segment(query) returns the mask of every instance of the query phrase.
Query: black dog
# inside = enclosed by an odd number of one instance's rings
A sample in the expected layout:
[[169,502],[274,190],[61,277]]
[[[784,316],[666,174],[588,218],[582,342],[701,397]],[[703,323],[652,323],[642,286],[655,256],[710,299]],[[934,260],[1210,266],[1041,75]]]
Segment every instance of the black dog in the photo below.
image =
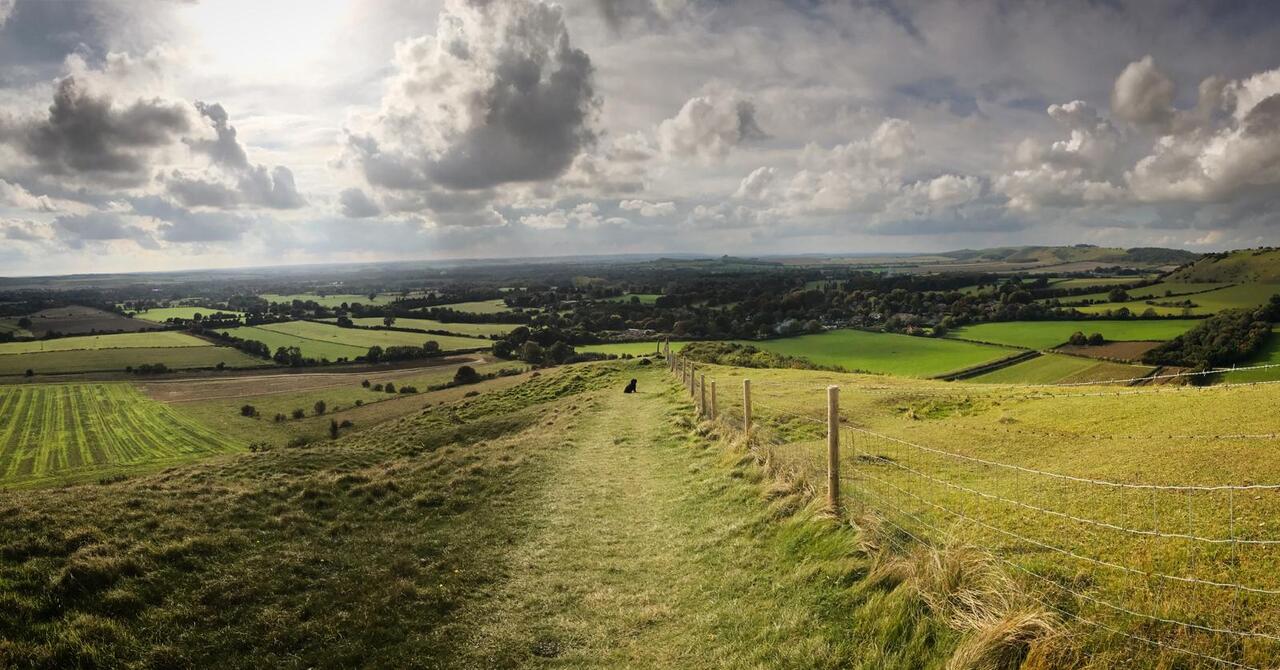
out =
[[637,393],[637,380],[632,378],[625,388],[623,393]]

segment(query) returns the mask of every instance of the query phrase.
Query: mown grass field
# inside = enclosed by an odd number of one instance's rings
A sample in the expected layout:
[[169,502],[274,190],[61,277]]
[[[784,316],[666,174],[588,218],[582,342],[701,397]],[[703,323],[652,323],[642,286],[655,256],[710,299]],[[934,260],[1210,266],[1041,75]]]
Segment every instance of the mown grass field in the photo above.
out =
[[225,310],[196,307],[180,306],[182,307],[173,307],[155,308],[135,313],[133,318],[156,323],[163,323],[172,318],[183,319],[193,319],[195,315],[209,316],[215,313],[220,313],[242,318],[242,313],[229,310]]
[[[647,341],[645,342],[635,342],[579,345],[575,346],[575,350],[585,352],[594,352],[617,355],[630,355],[637,356],[662,351],[663,343],[655,341]],[[688,343],[683,341],[672,341],[669,346],[673,352],[681,350]]]
[[229,329],[222,331],[239,338],[261,341],[273,351],[280,347],[299,347],[304,356],[335,361],[342,359],[352,360],[367,353],[371,346],[421,346],[427,341],[436,341],[443,351],[453,351],[486,348],[491,346],[492,342],[486,339],[396,331],[379,331],[339,327],[335,325],[305,321],[287,322]]
[[976,324],[955,329],[948,333],[948,337],[1000,344],[1011,346],[1042,350],[1066,343],[1071,334],[1078,331],[1086,334],[1101,333],[1106,339],[1114,341],[1162,341],[1172,339],[1193,327],[1199,321],[1190,319],[1174,320],[1092,320],[1000,322]]
[[[405,318],[397,318],[392,327],[425,330],[444,331],[470,337],[487,337],[491,335],[503,335],[519,325],[517,324],[444,322],[427,319]],[[373,317],[352,319],[353,323],[362,326],[383,326],[383,318]]]
[[91,350],[133,348],[204,347],[214,346],[209,342],[177,331],[155,331],[157,332],[127,333],[104,335],[87,335],[35,341],[4,343],[0,343],[0,356],[6,355],[56,351]]
[[0,426],[0,486],[93,477],[241,449],[245,443],[220,432],[216,432],[165,405],[146,398],[128,383],[104,384],[37,384],[0,387],[0,415],[6,419]]
[[1077,356],[1048,353],[1038,357],[971,378],[965,381],[977,383],[1038,384],[1073,383],[1092,382],[1141,377],[1151,372],[1153,368],[1148,366],[1139,366],[1093,360]]
[[941,375],[997,360],[1018,353],[1008,348],[947,339],[938,339],[844,329],[817,334],[767,340],[743,342],[761,349],[806,359],[820,365],[837,366],[845,369],[913,377],[927,377]]
[[[1240,367],[1280,364],[1280,327],[1273,327],[1271,336],[1259,351],[1245,363],[1240,364]],[[1268,381],[1280,379],[1280,367],[1255,370],[1245,370],[1225,373],[1222,377],[1223,381],[1230,383],[1239,383]]]
[[[738,389],[743,377],[752,378],[755,416],[773,464],[820,489],[825,479],[825,385],[839,384],[841,413],[844,418],[842,473],[848,509],[872,512],[938,546],[965,540],[994,556],[1016,586],[1071,630],[1073,653],[1039,667],[1214,668],[1223,664],[1176,650],[1182,648],[1250,667],[1269,668],[1280,655],[1280,645],[1264,636],[1280,634],[1280,605],[1269,595],[1246,589],[1280,590],[1274,542],[1280,541],[1280,497],[1272,490],[1178,489],[1280,483],[1280,460],[1274,447],[1275,413],[1280,407],[1277,387],[1093,386],[1035,390],[791,370],[747,370],[704,365],[701,369],[722,388]],[[723,394],[720,414],[731,423],[741,414],[738,393]],[[1165,647],[1118,636],[1081,619],[1156,641]],[[903,534],[903,554],[911,555],[916,542]],[[1244,632],[1244,636],[1206,631],[1204,627]]]

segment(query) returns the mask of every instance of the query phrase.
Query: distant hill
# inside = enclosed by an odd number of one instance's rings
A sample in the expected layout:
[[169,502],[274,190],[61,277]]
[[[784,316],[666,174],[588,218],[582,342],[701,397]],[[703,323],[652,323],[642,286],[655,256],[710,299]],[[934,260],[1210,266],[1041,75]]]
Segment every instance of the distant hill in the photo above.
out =
[[1172,273],[1166,280],[1182,282],[1219,282],[1242,283],[1249,282],[1280,283],[1280,248],[1258,248],[1211,254],[1207,255],[1195,262]]
[[975,263],[984,262],[1022,263],[1042,265],[1054,265],[1066,263],[1087,262],[1105,263],[1119,265],[1165,266],[1186,264],[1195,261],[1201,255],[1183,250],[1149,247],[1138,247],[1129,249],[1102,247],[1091,245],[1069,246],[1036,246],[1004,247],[978,250],[966,249],[938,254],[959,261]]

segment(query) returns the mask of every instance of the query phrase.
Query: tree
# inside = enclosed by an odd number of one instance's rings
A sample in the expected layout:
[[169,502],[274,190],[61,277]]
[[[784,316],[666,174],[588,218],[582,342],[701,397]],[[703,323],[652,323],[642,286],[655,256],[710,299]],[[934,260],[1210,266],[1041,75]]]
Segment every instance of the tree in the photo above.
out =
[[423,350],[429,355],[433,355],[437,354],[442,350],[438,342],[433,340],[427,340],[423,346]]
[[319,400],[313,405],[314,414],[318,416],[325,414],[327,406],[324,400]]
[[454,384],[468,384],[475,383],[481,380],[480,376],[472,366],[463,365],[456,371],[454,379]]
[[1097,346],[1105,344],[1105,340],[1104,336],[1100,333],[1095,332],[1089,336],[1088,340],[1088,344],[1092,346]]
[[30,318],[24,316],[17,321],[17,326],[21,329],[30,329],[32,325],[32,322]]
[[354,325],[352,319],[344,315],[337,317],[336,324],[340,327],[344,327],[349,328]]
[[375,345],[368,349],[365,358],[367,362],[376,363],[382,358],[383,352],[383,347]]
[[368,297],[371,303],[375,301],[377,296],[376,292],[372,292],[368,294]]
[[1081,331],[1076,331],[1069,337],[1068,344],[1076,346],[1083,346],[1088,344],[1088,339]]
[[1126,302],[1130,300],[1129,294],[1123,288],[1116,288],[1109,291],[1108,298],[1110,302]]
[[329,427],[329,434],[331,439],[336,439],[339,435],[339,425],[335,419],[331,419]]
[[367,379],[366,379],[361,382],[362,387],[367,388],[371,387],[371,382]]
[[240,414],[245,417],[253,417],[257,415],[257,411],[254,406],[249,404],[244,404],[240,410]]
[[383,322],[384,326],[389,327],[393,326],[396,320],[395,316],[390,314],[383,317]]
[[395,393],[396,389],[393,383],[388,382],[384,387],[384,391],[387,393]]

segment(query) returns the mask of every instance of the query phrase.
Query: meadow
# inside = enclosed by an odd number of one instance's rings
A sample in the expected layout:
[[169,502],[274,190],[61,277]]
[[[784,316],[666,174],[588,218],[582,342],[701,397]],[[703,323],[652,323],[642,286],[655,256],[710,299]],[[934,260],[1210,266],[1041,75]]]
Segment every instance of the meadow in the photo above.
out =
[[[575,351],[592,352],[616,355],[626,355],[639,356],[654,353],[661,350],[665,343],[656,341],[642,341],[634,342],[576,345]],[[672,352],[680,351],[688,343],[684,341],[670,341],[670,348]]]
[[1081,332],[1087,335],[1100,332],[1108,341],[1162,341],[1172,339],[1193,327],[1199,321],[1189,319],[1171,320],[1083,320],[998,322],[977,324],[954,329],[948,333],[947,337],[1041,350],[1065,344],[1073,332]]
[[439,305],[437,307],[450,309],[461,312],[465,312],[477,314],[493,314],[511,311],[502,299],[492,299],[494,300],[464,302]]
[[28,368],[38,375],[95,372],[121,372],[144,365],[162,363],[172,370],[213,368],[220,365],[232,368],[270,367],[274,364],[267,360],[250,356],[230,347],[210,346],[188,347],[152,347],[94,349],[41,352],[6,355],[0,355],[0,376],[23,375]]
[[847,329],[842,329],[816,334],[767,340],[742,342],[761,349],[806,359],[818,365],[836,366],[844,369],[912,377],[928,377],[942,375],[998,360],[1018,353],[1008,348],[955,340],[929,338]]
[[326,307],[333,308],[339,307],[343,304],[349,304],[359,303],[363,305],[369,305],[380,306],[389,304],[401,296],[396,293],[379,293],[371,300],[368,294],[328,294],[324,295],[314,294],[272,294],[268,293],[257,296],[272,303],[291,303],[295,300],[306,302],[310,301]]
[[139,468],[242,449],[245,443],[202,425],[163,404],[147,399],[128,383],[103,384],[53,384],[0,386],[0,415],[7,419],[0,428],[0,486],[33,483],[45,480],[66,481],[113,472],[135,471]]
[[[1207,292],[1164,298],[1164,290],[1172,290],[1181,287],[1209,286],[1203,283],[1171,283],[1154,285],[1145,290],[1153,297],[1115,303],[1109,302],[1073,307],[1078,311],[1088,314],[1103,314],[1125,307],[1135,314],[1141,314],[1150,308],[1160,315],[1175,315],[1200,316],[1212,314],[1224,309],[1257,307],[1266,303],[1273,294],[1280,294],[1280,284],[1256,283],[1246,283],[1218,288]],[[1148,305],[1147,300],[1157,303],[1190,300],[1196,307]],[[1087,298],[1106,300],[1107,294],[1096,294],[1089,296],[1072,297],[1069,302]]]
[[239,318],[244,317],[242,313],[229,310],[207,308],[203,307],[178,306],[180,307],[171,307],[155,308],[135,313],[133,318],[156,323],[163,323],[172,318],[190,320],[197,314],[204,316],[209,316],[215,313],[221,313]]
[[238,338],[261,341],[273,351],[280,347],[298,347],[304,356],[335,361],[342,359],[352,360],[367,353],[371,346],[421,346],[427,341],[436,341],[443,351],[452,351],[489,348],[492,343],[486,339],[396,331],[380,331],[339,327],[335,325],[306,321],[292,321],[280,323],[235,328],[221,331]]
[[[1241,364],[1237,367],[1243,367],[1267,365],[1280,365],[1280,327],[1273,327],[1270,338],[1257,353],[1246,362]],[[1222,375],[1222,381],[1230,383],[1241,383],[1270,381],[1280,379],[1280,367],[1254,370],[1245,370],[1229,372]]]
[[[397,317],[393,325],[396,328],[443,331],[469,337],[487,337],[493,335],[503,335],[519,325],[517,324],[442,322],[435,320]],[[353,318],[352,320],[356,325],[370,327],[383,327],[383,319],[379,317]]]
[[[751,378],[760,456],[790,480],[822,491],[826,476],[825,385],[840,385],[843,505],[852,516],[876,515],[884,541],[893,543],[908,575],[918,556],[939,556],[963,542],[990,556],[1008,580],[991,599],[1018,598],[1073,631],[1063,658],[1036,667],[1074,667],[1085,658],[1089,667],[1164,668],[1269,667],[1280,654],[1279,579],[1274,569],[1280,538],[1280,497],[1271,489],[1247,487],[1280,483],[1280,460],[1274,456],[1275,416],[1280,403],[1275,387],[1107,386],[1024,389],[968,383],[948,383],[808,371],[740,369],[703,365],[700,370],[722,388],[738,389],[743,378]],[[741,398],[737,392],[722,394],[719,414],[730,427],[741,419]],[[940,553],[922,553],[921,543]]]
[[44,340],[4,343],[0,343],[0,356],[4,355],[81,350],[91,350],[137,348],[159,348],[212,347],[211,343],[184,333],[173,331],[157,331],[152,332],[78,336]]

